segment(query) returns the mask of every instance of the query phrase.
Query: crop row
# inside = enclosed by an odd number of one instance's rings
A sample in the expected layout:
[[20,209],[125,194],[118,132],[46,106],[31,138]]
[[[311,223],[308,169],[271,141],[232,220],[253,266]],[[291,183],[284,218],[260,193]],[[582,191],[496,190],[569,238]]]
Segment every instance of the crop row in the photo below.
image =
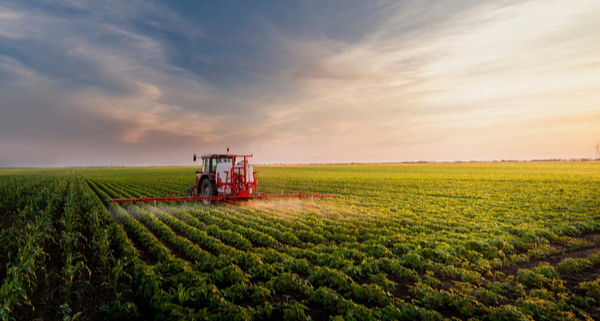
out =
[[[136,306],[129,301],[131,294],[123,290],[126,286],[115,268],[123,258],[114,255],[112,232],[117,226],[104,207],[85,182],[70,170],[60,170],[45,172],[40,170],[36,175],[17,175],[0,178],[3,224],[1,225],[0,240],[3,250],[0,256],[0,261],[6,264],[7,270],[0,269],[3,282],[0,294],[0,320],[45,318],[76,319],[88,313],[84,310],[92,306],[105,312],[102,317],[111,318],[136,314]],[[100,295],[110,301],[90,303],[90,295]],[[105,285],[112,279],[112,286],[110,290]],[[27,188],[19,188],[19,182]]]
[[[357,308],[365,315],[373,316],[380,315],[382,309],[388,310],[393,306],[397,307],[404,303],[396,300],[393,295],[387,294],[386,287],[393,290],[393,285],[383,273],[391,271],[386,269],[397,269],[395,273],[404,278],[415,280],[415,286],[411,292],[416,297],[426,302],[440,298],[439,302],[435,304],[426,303],[420,313],[438,309],[449,308],[466,315],[485,313],[492,315],[500,315],[505,312],[506,307],[498,308],[488,307],[506,298],[498,293],[478,287],[468,282],[458,283],[448,291],[434,289],[439,282],[433,278],[422,278],[405,266],[411,263],[380,255],[375,264],[368,267],[366,276],[377,279],[376,271],[380,274],[378,278],[380,282],[367,285],[358,285],[346,274],[338,270],[310,264],[312,271],[308,270],[307,283],[298,282],[297,275],[282,269],[274,273],[266,274],[265,278],[269,280],[266,285],[256,284],[248,281],[255,279],[256,275],[248,274],[249,279],[241,278],[237,283],[230,281],[225,288],[219,282],[225,279],[231,279],[231,272],[229,277],[208,277],[209,281],[219,285],[224,297],[234,301],[252,297],[259,298],[258,294],[250,293],[264,293],[265,300],[278,291],[274,285],[282,276],[292,284],[290,289],[283,287],[284,291],[299,291],[306,294],[304,303],[315,304],[321,299],[329,303],[326,298],[316,299],[329,289],[334,291],[332,306],[322,306],[332,312],[348,310],[348,301],[353,299],[380,307],[375,309]],[[185,230],[185,223],[176,219],[161,211],[157,211],[156,215],[163,220],[179,226],[179,230]],[[257,251],[263,261],[269,261],[285,260],[278,252],[270,250],[268,254],[262,251]],[[454,273],[441,265],[436,265],[437,272]],[[573,306],[572,311],[573,315],[581,315],[581,309]],[[295,248],[285,247],[294,251],[306,251],[306,249]],[[519,311],[515,312],[509,309],[514,315],[527,316]],[[325,287],[321,291],[315,292],[315,287]],[[412,313],[417,311],[420,307],[413,307]],[[477,284],[480,277],[471,280]],[[201,215],[201,211],[196,211],[195,215]],[[359,251],[358,257],[364,254]],[[373,258],[366,261],[373,262]],[[384,261],[388,264],[381,265]]]
[[51,211],[47,210],[37,214],[35,220],[30,213],[38,211],[29,206],[18,214],[17,220],[26,220],[20,228],[16,242],[18,249],[16,255],[7,266],[6,277],[0,289],[0,320],[9,320],[11,311],[17,306],[25,304],[25,305],[33,306],[28,296],[37,283],[36,271],[45,269],[45,259],[48,254],[44,249],[43,244],[52,237],[53,232]]
[[[216,293],[232,303],[249,299],[259,305],[246,311],[249,318],[260,318],[265,317],[264,310],[277,310],[277,306],[267,301],[278,293],[294,291],[302,294],[305,300],[288,302],[278,309],[285,313],[306,317],[305,311],[306,307],[302,302],[316,305],[328,309],[332,308],[322,296],[322,290],[316,292],[313,285],[322,286],[331,286],[340,291],[347,292],[348,297],[374,304],[381,308],[369,309],[355,303],[350,299],[344,299],[343,307],[360,311],[373,317],[386,315],[390,318],[408,315],[393,304],[400,305],[401,301],[393,301],[393,296],[384,290],[384,286],[390,286],[389,280],[381,286],[376,284],[368,285],[360,285],[355,283],[349,278],[338,271],[327,268],[318,268],[312,271],[307,267],[296,272],[310,274],[305,281],[293,272],[296,259],[289,257],[281,262],[263,263],[262,260],[277,260],[282,259],[278,253],[272,252],[255,254],[239,252],[231,258],[224,256],[207,258],[201,261],[197,260],[191,270],[196,271],[196,279],[206,278],[207,283],[217,285],[214,289]],[[177,240],[177,236],[159,223],[149,212],[128,205],[129,210],[167,242],[177,246],[177,243],[187,244]],[[158,212],[156,216],[167,221],[177,220],[174,218],[168,219],[167,214]],[[145,238],[140,238],[145,247],[150,248],[154,246]],[[192,259],[193,252],[181,247],[179,248]],[[427,315],[427,310],[412,307],[411,312],[419,311]],[[125,221],[134,220],[131,216],[122,218],[126,226],[131,224]],[[237,315],[244,315],[244,308],[238,307]],[[154,268],[172,260],[165,258]],[[115,209],[126,216],[124,209]],[[219,309],[219,317],[223,317],[223,310]],[[139,223],[138,228],[144,230],[144,226]],[[342,312],[336,308],[330,312]],[[145,230],[145,234],[152,234],[149,230]],[[380,280],[384,280],[386,276],[379,276]],[[404,304],[404,308],[408,309],[409,305]],[[254,256],[254,261],[247,260]],[[268,280],[266,283],[258,280]],[[179,225],[186,223],[179,221]],[[269,258],[271,254],[277,256]],[[193,287],[187,291],[194,291]],[[201,273],[205,271],[210,273]]]

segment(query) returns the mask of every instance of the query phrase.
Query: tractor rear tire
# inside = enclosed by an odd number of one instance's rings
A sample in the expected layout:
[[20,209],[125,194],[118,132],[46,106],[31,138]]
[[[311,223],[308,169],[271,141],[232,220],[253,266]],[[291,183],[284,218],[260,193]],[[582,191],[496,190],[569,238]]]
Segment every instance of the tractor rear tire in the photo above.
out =
[[[207,179],[206,179],[202,182],[201,187],[201,196],[204,197],[212,197],[216,196],[216,189],[211,182]],[[204,200],[202,201],[206,204],[214,204],[217,202],[214,200]]]
[[195,196],[194,193],[195,186],[189,186],[187,190],[187,195],[188,197]]

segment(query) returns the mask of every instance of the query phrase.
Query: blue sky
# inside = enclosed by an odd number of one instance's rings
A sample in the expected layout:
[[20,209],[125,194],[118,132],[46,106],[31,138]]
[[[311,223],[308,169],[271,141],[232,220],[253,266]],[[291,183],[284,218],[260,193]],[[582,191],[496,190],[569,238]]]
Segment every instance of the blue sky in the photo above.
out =
[[594,157],[594,145],[600,138],[600,10],[598,1],[521,1],[300,1],[296,2],[238,1],[196,1],[174,2],[136,1],[0,1],[0,166],[190,165],[192,153],[219,152],[229,147],[236,153],[254,153],[257,163],[340,162],[377,162],[423,160],[477,160]]

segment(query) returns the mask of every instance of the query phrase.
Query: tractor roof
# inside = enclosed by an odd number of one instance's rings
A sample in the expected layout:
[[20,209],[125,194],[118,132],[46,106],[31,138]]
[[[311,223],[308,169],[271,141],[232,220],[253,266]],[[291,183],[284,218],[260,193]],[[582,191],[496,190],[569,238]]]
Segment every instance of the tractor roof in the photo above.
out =
[[201,158],[209,158],[213,157],[211,158],[222,157],[229,157],[234,156],[236,155],[220,154],[204,154],[206,155],[202,155]]
[[251,157],[254,155],[244,155],[226,154],[205,154],[201,156],[202,159],[207,158],[212,158],[229,157]]

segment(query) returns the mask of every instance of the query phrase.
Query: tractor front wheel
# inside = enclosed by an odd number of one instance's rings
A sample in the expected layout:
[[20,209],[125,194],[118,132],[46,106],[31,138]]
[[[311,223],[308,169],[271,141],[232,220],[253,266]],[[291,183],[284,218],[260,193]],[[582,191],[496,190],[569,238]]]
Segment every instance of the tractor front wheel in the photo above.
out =
[[195,196],[194,194],[195,186],[189,186],[187,190],[187,195],[188,197]]
[[[201,196],[204,197],[212,197],[216,196],[215,194],[215,190],[212,183],[207,179],[206,179],[202,182],[201,187]],[[216,202],[213,200],[204,200],[202,201],[206,204],[213,204]]]

